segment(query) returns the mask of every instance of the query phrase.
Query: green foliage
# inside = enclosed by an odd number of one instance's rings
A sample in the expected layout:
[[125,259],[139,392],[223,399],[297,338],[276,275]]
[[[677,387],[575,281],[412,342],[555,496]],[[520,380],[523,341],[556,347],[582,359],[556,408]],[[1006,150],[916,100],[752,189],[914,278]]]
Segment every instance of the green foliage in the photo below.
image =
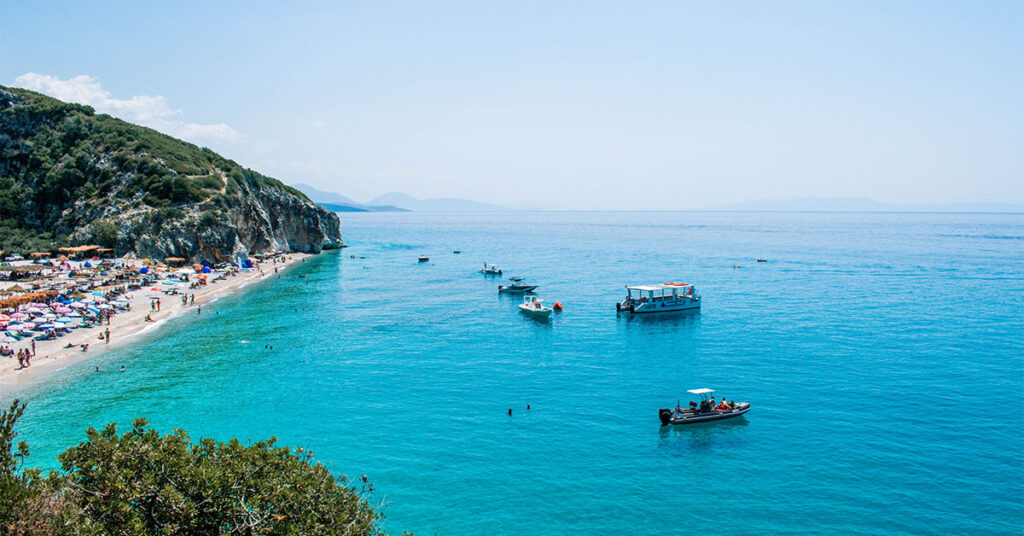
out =
[[91,223],[81,210],[67,210],[81,204],[98,207],[116,203],[125,210],[139,208],[139,201],[152,208],[174,208],[213,200],[221,209],[239,206],[239,196],[270,188],[309,201],[302,193],[275,180],[244,168],[212,151],[171,137],[151,129],[131,124],[103,114],[95,114],[91,107],[62,102],[28,90],[0,86],[0,171],[0,220],[14,222],[6,227],[17,231],[0,231],[0,249],[13,253],[27,253],[29,249],[49,249],[53,246],[39,247],[35,238],[43,232],[51,232],[60,240]]
[[94,242],[100,246],[113,249],[117,243],[118,231],[114,223],[107,220],[95,220],[91,223],[90,228]]
[[378,535],[381,516],[361,495],[373,489],[363,478],[360,490],[348,487],[346,477],[336,478],[321,464],[314,462],[310,451],[277,446],[275,438],[246,445],[234,439],[223,443],[206,438],[194,444],[182,429],[166,435],[147,427],[146,419],[137,419],[130,431],[120,435],[114,423],[99,431],[89,428],[86,441],[58,456],[64,470],[41,479],[38,470],[18,471],[29,448],[22,443],[13,451],[14,427],[25,407],[16,400],[0,417],[0,533],[15,535],[57,535],[95,536],[109,534],[158,535]]
[[31,478],[35,475],[19,473],[25,458],[29,455],[28,444],[21,442],[14,446],[14,441],[17,435],[14,429],[15,425],[24,412],[25,404],[15,400],[8,409],[0,413],[0,506],[0,527],[7,527],[15,522],[18,509],[21,508],[37,495],[31,486]]

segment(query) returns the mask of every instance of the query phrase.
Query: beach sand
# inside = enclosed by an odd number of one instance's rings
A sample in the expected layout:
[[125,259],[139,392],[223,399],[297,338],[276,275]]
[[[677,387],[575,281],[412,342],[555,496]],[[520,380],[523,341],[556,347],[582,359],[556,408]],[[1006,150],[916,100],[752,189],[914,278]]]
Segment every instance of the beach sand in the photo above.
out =
[[[181,295],[166,295],[152,291],[147,287],[124,294],[131,304],[131,311],[122,311],[111,317],[109,326],[105,324],[90,328],[79,328],[53,341],[36,342],[36,356],[31,358],[31,366],[20,369],[16,356],[0,356],[0,398],[4,398],[24,389],[37,384],[70,365],[98,357],[108,351],[130,344],[142,335],[159,329],[169,318],[191,312],[199,322],[204,318],[195,311],[218,297],[236,292],[253,282],[275,277],[311,255],[295,253],[288,254],[286,263],[262,263],[260,271],[255,269],[187,292],[195,294],[194,304],[182,305]],[[157,312],[150,310],[150,296],[161,296],[161,310]],[[26,340],[6,345],[14,349],[31,348],[31,343]],[[110,329],[110,344],[100,339],[106,329]],[[80,344],[88,344],[88,351],[82,351]],[[148,314],[155,322],[145,322]],[[73,347],[65,349],[69,342]],[[273,271],[278,267],[278,275]]]

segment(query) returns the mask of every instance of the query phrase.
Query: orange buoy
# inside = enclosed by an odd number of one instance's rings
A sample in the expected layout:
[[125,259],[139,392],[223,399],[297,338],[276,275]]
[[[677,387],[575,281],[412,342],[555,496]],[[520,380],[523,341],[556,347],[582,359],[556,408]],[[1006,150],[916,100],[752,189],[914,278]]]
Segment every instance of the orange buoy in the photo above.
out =
[[561,311],[563,308],[563,306],[561,302],[557,302],[553,305],[553,309],[557,311]]

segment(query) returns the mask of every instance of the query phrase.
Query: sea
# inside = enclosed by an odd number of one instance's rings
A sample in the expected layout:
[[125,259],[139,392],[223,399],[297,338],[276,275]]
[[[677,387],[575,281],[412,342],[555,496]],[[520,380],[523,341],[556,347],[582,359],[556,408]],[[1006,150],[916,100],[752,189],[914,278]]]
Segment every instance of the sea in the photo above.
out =
[[[135,344],[71,367],[19,395],[29,404],[17,438],[30,444],[29,466],[56,469],[58,453],[85,440],[85,429],[115,422],[125,431],[138,416],[162,431],[183,428],[194,438],[258,440],[274,436],[283,444],[307,447],[338,475],[369,477],[388,532],[426,535],[815,534],[1021,534],[1024,530],[1024,214],[777,213],[739,212],[490,212],[486,213],[349,213],[340,215],[347,249],[323,253],[239,294],[220,298],[200,315],[181,315]],[[704,301],[700,312],[636,318],[615,314],[625,286],[671,281],[693,283]],[[657,410],[687,403],[695,387],[753,406],[744,418],[717,423],[661,427]],[[537,297],[565,307],[545,323],[519,313],[520,297],[498,294],[498,284],[516,275],[538,286]],[[481,275],[484,261],[502,267],[503,277]]]

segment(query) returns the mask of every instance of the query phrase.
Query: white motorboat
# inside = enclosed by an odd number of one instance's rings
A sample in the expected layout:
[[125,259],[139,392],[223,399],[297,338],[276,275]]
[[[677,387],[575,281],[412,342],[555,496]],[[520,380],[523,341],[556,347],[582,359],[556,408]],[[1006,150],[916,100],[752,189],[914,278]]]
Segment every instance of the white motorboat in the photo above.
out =
[[693,285],[686,283],[668,282],[663,284],[632,286],[627,286],[627,296],[620,302],[616,304],[616,310],[637,314],[661,313],[700,309],[701,305],[701,297],[697,294]]
[[427,262],[429,261],[429,257],[424,255],[422,255],[418,257],[418,262],[422,263]]
[[488,265],[485,261],[484,268],[478,272],[487,275],[500,275],[503,273],[501,269],[494,265]]
[[750,412],[750,402],[731,403],[724,406],[711,404],[713,399],[709,400],[714,391],[710,389],[703,388],[699,389],[688,390],[689,393],[696,395],[700,398],[700,403],[690,402],[689,407],[681,408],[678,403],[674,410],[663,408],[659,409],[659,417],[663,425],[689,424],[734,418]]
[[499,293],[524,293],[531,292],[539,286],[537,285],[522,284],[523,278],[519,277],[508,278],[513,283],[509,285],[499,285],[498,289]]
[[542,318],[549,318],[553,310],[542,305],[542,300],[534,296],[526,296],[523,303],[518,305],[520,311],[531,316]]

